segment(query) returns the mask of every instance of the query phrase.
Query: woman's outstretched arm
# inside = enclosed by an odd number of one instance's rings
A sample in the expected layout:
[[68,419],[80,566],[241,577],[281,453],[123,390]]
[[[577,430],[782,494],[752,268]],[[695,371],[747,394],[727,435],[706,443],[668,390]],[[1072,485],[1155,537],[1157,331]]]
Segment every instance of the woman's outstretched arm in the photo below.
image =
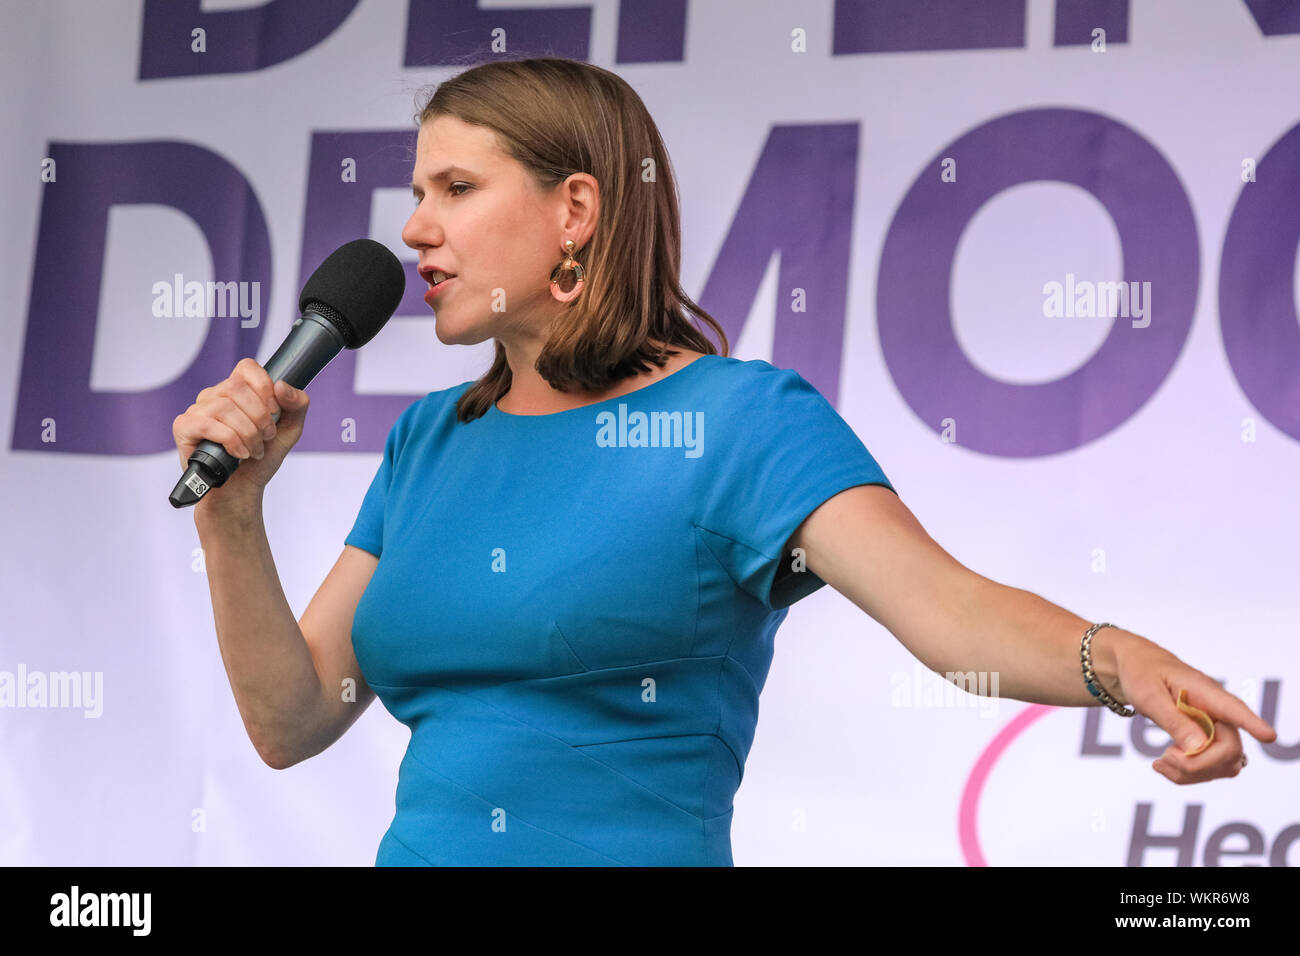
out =
[[[927,667],[944,676],[977,672],[997,675],[998,696],[1052,705],[1083,706],[1099,704],[1084,684],[1079,657],[1081,637],[1093,623],[1030,592],[995,582],[965,567],[940,547],[893,491],[881,485],[859,485],[835,495],[811,514],[791,537],[786,550],[800,549],[807,568],[884,626]],[[1092,638],[1091,653],[1097,677],[1111,695],[1155,722],[1183,747],[1170,747],[1156,767],[1178,783],[1236,775],[1242,751],[1237,726],[1264,742],[1276,740],[1276,730],[1212,679],[1140,635],[1118,628],[1100,628]],[[1187,689],[1187,701],[1217,721],[1221,730],[1210,747],[1190,758],[1183,750],[1196,750],[1207,738],[1195,721],[1176,707],[1179,688]]]

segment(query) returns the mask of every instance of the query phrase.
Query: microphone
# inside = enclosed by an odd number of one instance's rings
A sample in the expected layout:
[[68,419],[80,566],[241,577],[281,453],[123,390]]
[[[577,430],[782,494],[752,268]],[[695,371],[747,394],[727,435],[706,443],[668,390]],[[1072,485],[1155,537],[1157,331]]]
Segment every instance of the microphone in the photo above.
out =
[[[403,265],[389,249],[374,240],[364,238],[348,242],[331,253],[307,280],[299,299],[300,314],[284,341],[264,366],[273,382],[282,379],[296,389],[303,389],[343,348],[356,349],[370,341],[388,321],[402,299],[406,287]],[[211,488],[223,485],[239,465],[240,459],[228,453],[221,444],[203,439],[191,454],[186,470],[168,497],[171,505],[178,509],[196,504]]]

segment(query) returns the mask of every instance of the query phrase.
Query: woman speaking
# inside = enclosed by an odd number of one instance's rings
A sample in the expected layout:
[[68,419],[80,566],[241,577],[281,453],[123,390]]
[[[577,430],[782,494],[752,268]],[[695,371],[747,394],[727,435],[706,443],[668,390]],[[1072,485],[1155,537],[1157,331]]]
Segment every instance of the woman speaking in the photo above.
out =
[[[279,584],[262,521],[262,491],[301,434],[309,400],[246,357],[173,423],[182,466],[200,440],[215,440],[247,462],[195,506],[222,657],[249,737],[266,764],[283,769],[320,753],[342,735],[375,696],[412,731],[396,788],[396,813],[377,850],[376,865],[731,865],[730,823],[778,627],[794,602],[827,583],[884,626],[933,671],[997,674],[1001,696],[1061,706],[1105,705],[1127,716],[1141,711],[1176,741],[1153,767],[1178,784],[1236,775],[1244,763],[1239,727],[1269,743],[1275,730],[1216,682],[1140,635],[1083,617],[966,569],[927,536],[860,439],[797,372],[729,357],[722,327],[681,291],[679,203],[668,154],[640,97],[615,73],[582,62],[545,57],[478,65],[441,84],[421,108],[412,183],[416,205],[401,237],[417,254],[440,341],[451,346],[495,340],[495,361],[480,378],[417,399],[398,417],[339,559],[297,622]],[[689,311],[719,335],[721,355],[686,315]]]

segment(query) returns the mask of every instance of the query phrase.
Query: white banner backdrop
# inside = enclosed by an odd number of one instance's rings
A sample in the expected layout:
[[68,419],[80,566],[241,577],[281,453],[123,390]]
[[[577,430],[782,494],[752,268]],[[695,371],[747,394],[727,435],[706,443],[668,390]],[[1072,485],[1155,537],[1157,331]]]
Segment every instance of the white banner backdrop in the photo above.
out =
[[[1300,861],[1300,707],[1296,707],[1300,426],[1298,287],[1300,15],[1294,2],[1101,3],[995,2],[973,18],[952,2],[669,1],[659,6],[594,0],[561,20],[550,3],[365,0],[246,2],[90,2],[4,3],[3,260],[4,334],[11,343],[0,400],[9,439],[0,455],[5,520],[0,643],[0,863],[11,865],[370,865],[389,819],[407,731],[376,703],[325,753],[281,772],[265,766],[246,737],[219,654],[193,517],[164,502],[180,471],[168,424],[190,399],[129,399],[214,367],[198,387],[225,377],[239,351],[196,363],[210,330],[238,320],[157,317],[147,290],[174,277],[219,281],[228,251],[188,201],[251,209],[236,247],[244,278],[264,273],[254,357],[265,363],[290,328],[302,280],[336,244],[366,233],[413,263],[399,236],[411,203],[399,179],[369,186],[353,232],[319,171],[337,170],[331,143],[377,144],[412,130],[413,91],[457,73],[446,38],[462,27],[484,60],[506,8],[540,18],[510,22],[509,42],[584,58],[622,74],[642,96],[664,135],[682,191],[684,288],[727,325],[735,356],[798,369],[838,407],[931,535],[968,568],[1156,641],[1220,680],[1278,729],[1275,745],[1245,739],[1250,766],[1236,779],[1178,788],[1150,768],[1169,738],[1144,719],[948,693],[885,629],[828,587],[796,604],[781,629],[731,829],[736,864],[1290,865]],[[281,582],[298,617],[338,556],[377,464],[394,406],[478,376],[492,346],[444,347],[417,300],[358,355],[347,388],[394,399],[362,419],[357,448],[333,452],[304,438],[268,488],[264,515]],[[1073,306],[1083,285],[1135,281],[1148,315],[1049,316],[1053,281]],[[86,677],[82,698],[42,707],[30,688],[73,671]],[[208,51],[193,51],[190,23],[207,29]],[[793,288],[808,290],[808,312],[791,310]]]

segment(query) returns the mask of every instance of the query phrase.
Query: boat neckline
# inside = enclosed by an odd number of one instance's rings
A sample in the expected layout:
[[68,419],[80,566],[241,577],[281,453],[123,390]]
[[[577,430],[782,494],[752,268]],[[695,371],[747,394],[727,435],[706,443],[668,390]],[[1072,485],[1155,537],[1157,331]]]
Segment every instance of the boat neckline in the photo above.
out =
[[533,415],[523,415],[505,412],[498,408],[494,401],[490,406],[488,412],[504,420],[520,420],[524,421],[556,419],[565,416],[571,416],[577,413],[584,412],[617,402],[626,400],[677,378],[696,366],[701,364],[707,359],[719,359],[723,356],[705,353],[675,371],[629,392],[596,402],[556,412]]

